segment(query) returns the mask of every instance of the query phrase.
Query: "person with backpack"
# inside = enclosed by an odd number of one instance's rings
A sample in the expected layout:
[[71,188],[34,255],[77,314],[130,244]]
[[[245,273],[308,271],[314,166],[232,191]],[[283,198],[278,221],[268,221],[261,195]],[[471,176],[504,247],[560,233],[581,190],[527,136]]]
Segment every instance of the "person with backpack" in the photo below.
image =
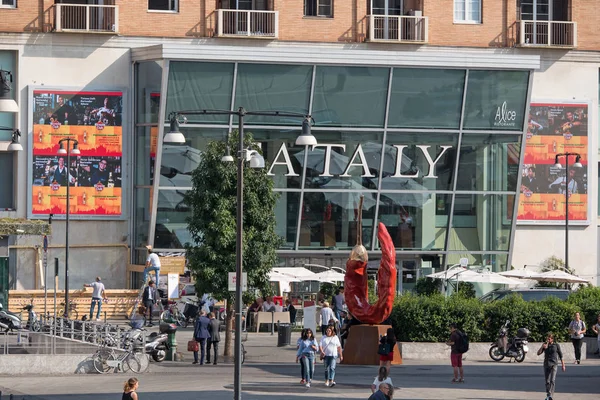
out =
[[380,367],[385,367],[389,376],[390,372],[391,364],[394,357],[394,348],[396,345],[396,339],[393,328],[388,328],[385,336],[381,336],[379,345],[378,349],[378,353],[380,356]]
[[456,323],[451,323],[449,327],[451,333],[449,340],[445,343],[451,347],[451,364],[453,368],[454,377],[451,382],[454,383],[464,383],[464,374],[462,362],[462,356],[468,349],[468,341],[466,335],[462,332],[458,330]]

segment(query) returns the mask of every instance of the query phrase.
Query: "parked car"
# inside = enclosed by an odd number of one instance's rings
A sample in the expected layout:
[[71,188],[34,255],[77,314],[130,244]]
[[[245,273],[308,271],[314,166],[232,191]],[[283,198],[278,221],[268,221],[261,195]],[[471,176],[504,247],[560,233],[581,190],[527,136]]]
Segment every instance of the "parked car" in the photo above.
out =
[[566,300],[570,293],[570,291],[565,289],[541,288],[529,288],[525,289],[497,289],[486,294],[479,298],[484,302],[488,302],[500,300],[512,294],[516,294],[522,297],[526,301],[537,301],[542,300],[548,297],[555,297],[561,300]]

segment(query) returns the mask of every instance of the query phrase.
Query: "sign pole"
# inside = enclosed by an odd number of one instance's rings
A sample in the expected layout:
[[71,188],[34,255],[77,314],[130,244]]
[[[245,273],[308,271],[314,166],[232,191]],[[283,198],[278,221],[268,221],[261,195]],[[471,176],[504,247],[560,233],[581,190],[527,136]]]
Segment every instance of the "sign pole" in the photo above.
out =
[[47,272],[48,262],[48,238],[45,234],[43,237],[43,248],[44,252],[43,259],[44,281],[44,315],[46,319],[48,315],[47,312],[47,298],[48,294],[47,289],[48,283],[47,276],[48,270]]

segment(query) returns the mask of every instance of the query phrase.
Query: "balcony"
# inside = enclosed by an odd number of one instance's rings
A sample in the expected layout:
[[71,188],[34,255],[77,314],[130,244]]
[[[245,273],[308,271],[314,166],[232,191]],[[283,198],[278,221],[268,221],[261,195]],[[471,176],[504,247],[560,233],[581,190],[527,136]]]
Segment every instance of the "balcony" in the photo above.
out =
[[55,4],[55,32],[62,32],[87,33],[102,33],[117,34],[119,30],[119,19],[118,6],[114,5],[89,5],[67,4]]
[[223,9],[218,9],[217,32],[217,37],[231,37],[244,38],[267,39],[278,39],[278,11],[241,10]]
[[521,20],[519,32],[519,44],[523,47],[565,48],[577,48],[577,23],[568,21],[543,21]]
[[374,42],[418,43],[428,43],[428,17],[418,16],[401,16],[379,15],[369,15],[369,41]]

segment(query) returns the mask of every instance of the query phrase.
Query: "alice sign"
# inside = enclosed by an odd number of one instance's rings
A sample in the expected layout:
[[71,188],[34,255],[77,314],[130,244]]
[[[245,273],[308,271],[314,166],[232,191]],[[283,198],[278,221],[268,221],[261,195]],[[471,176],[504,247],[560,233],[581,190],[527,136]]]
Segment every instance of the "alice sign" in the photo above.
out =
[[[402,161],[404,151],[410,145],[390,145],[396,149],[396,153],[393,177],[402,178],[438,178],[435,174],[435,166],[442,158],[446,151],[454,147],[450,145],[443,145],[439,146],[440,150],[435,159],[431,156],[429,149],[433,146],[427,145],[416,145],[424,157],[428,165],[428,169],[426,173],[422,172],[418,169],[409,173],[403,173],[401,170]],[[346,166],[343,172],[339,177],[351,177],[349,172],[351,168],[356,167],[363,169],[361,177],[375,177],[370,170],[361,144],[358,144],[350,157]],[[274,176],[273,169],[276,166],[285,166],[287,170],[286,176],[300,176],[293,166],[287,148],[286,143],[282,143],[268,171],[268,175]],[[330,177],[334,176],[331,172],[331,157],[333,148],[338,148],[345,152],[346,144],[318,144],[310,148],[310,152],[318,148],[325,148],[324,153],[323,172],[318,176],[325,177]]]

